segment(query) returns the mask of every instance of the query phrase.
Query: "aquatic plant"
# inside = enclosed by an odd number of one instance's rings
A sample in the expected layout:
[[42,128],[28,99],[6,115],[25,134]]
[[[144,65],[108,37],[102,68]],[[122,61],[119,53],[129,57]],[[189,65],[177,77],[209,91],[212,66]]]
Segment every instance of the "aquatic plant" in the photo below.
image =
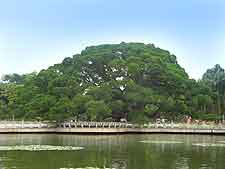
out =
[[191,144],[194,146],[207,147],[225,147],[225,144],[217,143],[197,143],[195,144]]
[[116,169],[114,168],[105,168],[104,166],[104,168],[90,167],[86,167],[84,168],[59,168],[62,169]]
[[45,145],[17,145],[13,146],[0,146],[0,151],[72,151],[85,149],[82,147],[64,146],[60,146],[46,145]]
[[148,140],[139,141],[142,143],[157,144],[181,144],[184,142],[178,141],[154,141]]

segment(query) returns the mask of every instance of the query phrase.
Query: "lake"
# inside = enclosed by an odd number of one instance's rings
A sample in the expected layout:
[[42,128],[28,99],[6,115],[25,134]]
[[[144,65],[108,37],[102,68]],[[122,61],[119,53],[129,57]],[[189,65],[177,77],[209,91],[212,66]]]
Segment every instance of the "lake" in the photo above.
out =
[[[132,169],[225,169],[225,136],[191,135],[171,135],[167,134],[139,135],[88,135],[72,135],[38,134],[0,134],[0,169],[77,169],[75,168],[84,169],[88,167],[99,168]],[[48,148],[50,145],[53,149]],[[32,148],[28,151],[31,146]]]

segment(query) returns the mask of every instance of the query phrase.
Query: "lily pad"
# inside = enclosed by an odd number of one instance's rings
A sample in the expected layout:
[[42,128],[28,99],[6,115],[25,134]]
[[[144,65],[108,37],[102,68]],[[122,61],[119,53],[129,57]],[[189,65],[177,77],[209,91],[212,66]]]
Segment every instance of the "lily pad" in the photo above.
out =
[[59,168],[62,169],[116,169],[114,168],[105,168],[104,166],[104,168],[90,167],[86,167],[84,168]]
[[225,144],[215,143],[197,143],[195,144],[191,144],[194,146],[207,147],[225,147]]
[[157,144],[181,144],[184,142],[176,141],[152,141],[148,140],[139,141],[142,143]]
[[72,151],[84,149],[83,147],[64,146],[60,146],[46,145],[17,145],[15,146],[0,146],[0,151]]

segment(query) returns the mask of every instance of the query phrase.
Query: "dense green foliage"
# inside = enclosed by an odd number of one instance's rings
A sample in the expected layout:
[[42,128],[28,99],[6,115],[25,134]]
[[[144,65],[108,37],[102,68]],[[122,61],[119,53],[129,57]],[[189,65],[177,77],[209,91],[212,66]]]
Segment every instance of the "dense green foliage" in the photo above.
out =
[[57,64],[37,73],[22,75],[15,74],[4,76],[3,80],[5,83],[0,84],[0,116],[4,119],[14,118],[19,119],[38,119],[55,120],[60,121],[65,119],[74,118],[81,120],[93,120],[91,121],[114,120],[119,121],[122,117],[135,122],[144,122],[159,117],[164,117],[175,120],[191,114],[194,118],[213,119],[219,118],[224,109],[224,70],[217,65],[215,68],[208,70],[201,81],[197,82],[189,78],[184,69],[177,63],[176,56],[170,54],[168,51],[157,48],[151,44],[146,45],[141,43],[120,43],[122,44],[104,45],[88,47],[79,54],[75,55],[71,58],[65,58],[61,64]]
[[220,65],[215,65],[215,67],[211,69],[208,69],[206,73],[203,76],[202,81],[206,86],[210,86],[209,87],[214,94],[215,98],[214,97],[216,106],[215,110],[216,109],[218,113],[218,114],[222,116],[224,114],[225,102],[225,73],[224,69],[221,68]]

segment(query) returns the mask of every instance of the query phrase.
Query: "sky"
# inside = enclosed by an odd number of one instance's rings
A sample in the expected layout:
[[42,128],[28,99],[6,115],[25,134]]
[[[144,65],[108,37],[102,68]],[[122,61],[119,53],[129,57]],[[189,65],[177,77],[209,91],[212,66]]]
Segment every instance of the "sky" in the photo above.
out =
[[66,57],[70,57],[79,52],[87,46],[102,44],[126,42],[134,42],[153,43],[158,47],[168,50],[177,56],[178,63],[184,68],[191,78],[199,79],[206,70],[218,64],[225,68],[225,0],[122,0],[19,0],[0,0],[0,75],[11,73],[28,73],[45,69],[49,66],[60,62]]

